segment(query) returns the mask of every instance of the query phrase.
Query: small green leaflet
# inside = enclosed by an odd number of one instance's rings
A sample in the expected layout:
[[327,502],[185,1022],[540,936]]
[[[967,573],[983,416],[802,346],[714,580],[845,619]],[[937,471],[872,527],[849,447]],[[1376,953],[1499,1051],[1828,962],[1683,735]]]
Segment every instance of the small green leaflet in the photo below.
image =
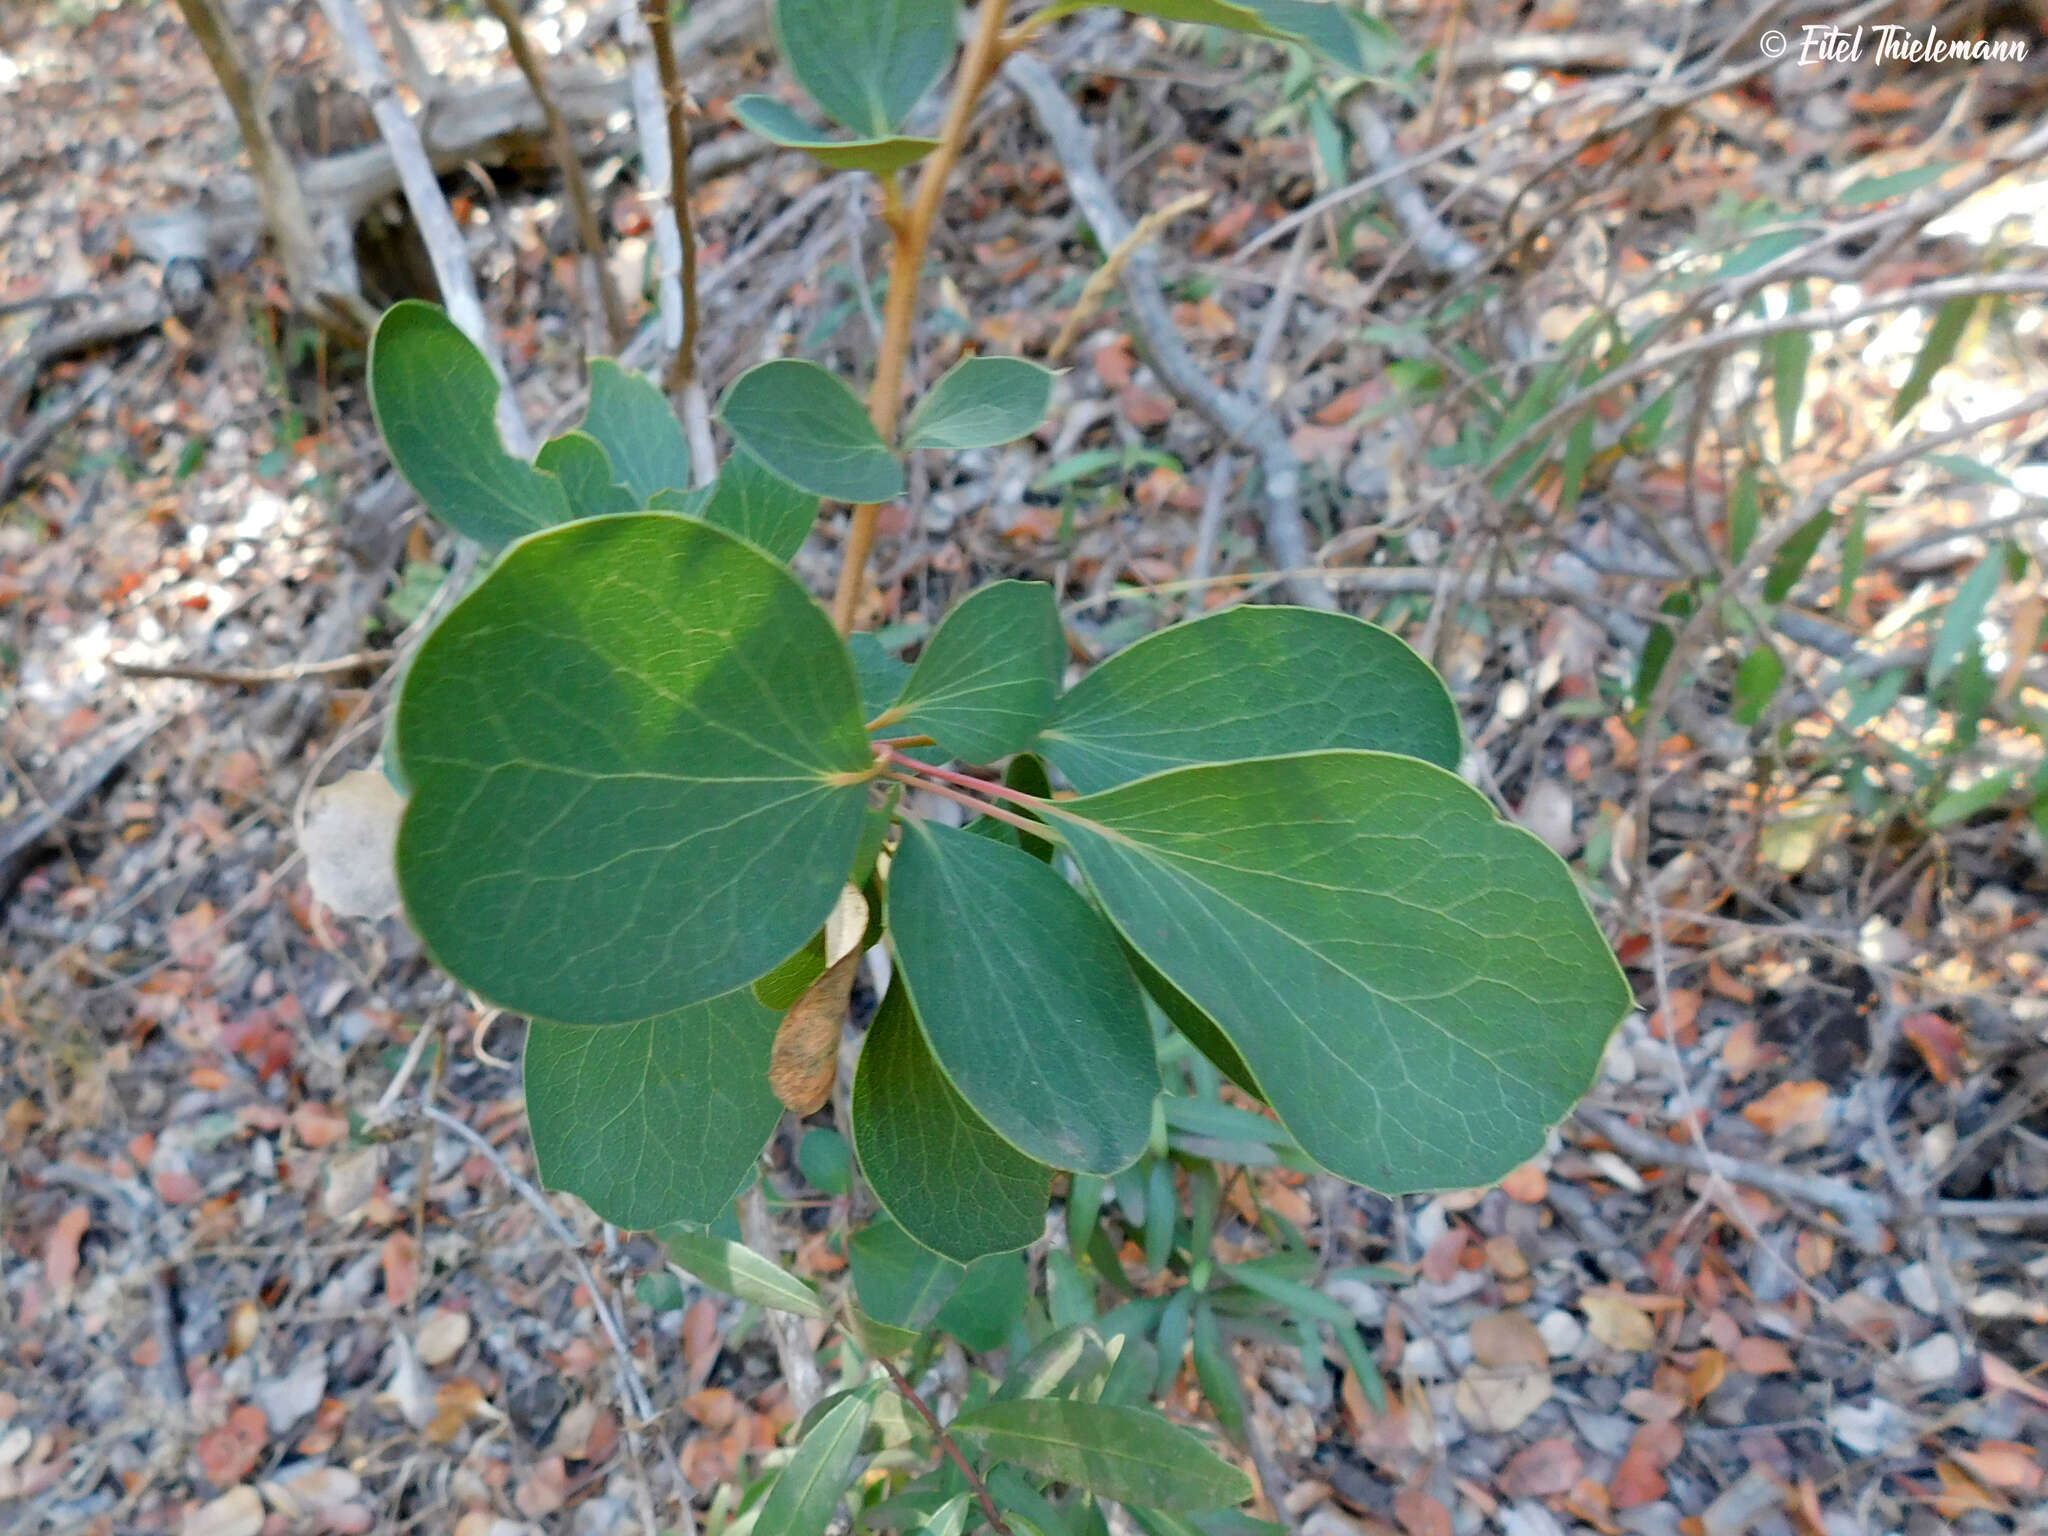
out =
[[1925,397],[1935,375],[1955,356],[1977,302],[1975,295],[1949,299],[1937,312],[1926,339],[1893,403],[1889,418],[1891,423],[1897,424]]
[[877,434],[864,408],[846,384],[817,364],[789,358],[756,366],[735,381],[721,401],[719,417],[741,446],[778,478],[815,495],[854,504],[888,501],[904,493],[903,467]]
[[614,1029],[533,1022],[522,1061],[526,1104],[542,1184],[576,1194],[603,1219],[628,1230],[648,1230],[681,1221],[709,1223],[747,1181],[782,1112],[766,1076],[778,1017],[743,989],[677,1011]]
[[1766,575],[1762,589],[1765,600],[1770,603],[1783,602],[1799,583],[1834,522],[1834,512],[1825,508],[1810,517],[1791,533],[1779,548]]
[[1463,751],[1456,707],[1435,671],[1396,635],[1351,616],[1299,608],[1242,606],[1158,632],[1111,657],[1061,698],[1041,737],[1044,753],[1082,793],[1093,793],[1166,768],[1336,747],[1398,752],[1455,769]]
[[1952,162],[1936,162],[1887,175],[1860,178],[1848,185],[1834,200],[1838,205],[1847,208],[1866,206],[1915,191],[1934,182],[1956,165]]
[[1758,471],[1754,463],[1746,462],[1740,468],[1728,502],[1728,539],[1731,559],[1739,565],[1745,558],[1758,530],[1760,511],[1760,497]]
[[665,1229],[657,1234],[671,1262],[711,1288],[764,1307],[820,1319],[831,1316],[823,1301],[810,1286],[745,1246],[700,1230],[679,1226]]
[[1741,725],[1755,725],[1761,720],[1785,674],[1782,659],[1768,644],[1759,644],[1741,663],[1734,678],[1732,716]]
[[1990,599],[1998,588],[2007,559],[2003,547],[1994,547],[1974,568],[1948,604],[1930,651],[1927,666],[1927,685],[1931,690],[1951,676],[1978,644],[1977,630]]
[[758,94],[741,97],[731,105],[733,114],[745,128],[783,147],[802,151],[826,167],[885,175],[917,162],[938,147],[938,140],[918,137],[892,136],[844,140],[830,138],[808,124],[784,104],[770,97]]
[[933,1054],[957,1091],[1005,1140],[1036,1161],[1073,1171],[1113,1173],[1130,1164],[1147,1145],[1158,1082],[1152,1036],[1139,989],[1107,924],[1051,867],[1019,849],[932,822],[911,821],[892,866],[888,892],[888,927],[897,962]]
[[863,1043],[851,1095],[852,1130],[863,1172],[881,1205],[919,1242],[961,1263],[1027,1246],[1042,1234],[1051,1185],[1052,1170],[1017,1151],[981,1120],[948,1081],[931,1054],[900,981],[889,988]]
[[568,498],[555,478],[505,450],[494,418],[500,387],[487,361],[438,306],[408,299],[390,308],[381,319],[372,339],[367,371],[373,412],[395,467],[435,518],[492,551],[523,535],[567,521],[572,515]]
[[1108,7],[1165,20],[1220,26],[1233,30],[1289,41],[1288,34],[1268,21],[1250,0],[1245,3],[1232,3],[1228,0],[1056,0],[1038,13],[1048,21],[1086,9]]
[[727,458],[698,515],[707,522],[748,540],[785,563],[801,548],[818,513],[818,497],[784,481],[744,449],[736,448]]
[[690,488],[690,453],[681,425],[661,390],[649,379],[628,371],[613,359],[597,358],[589,362],[590,392],[583,428],[604,447],[617,479],[632,493],[638,506],[647,506],[663,490]]
[[1244,1474],[1215,1455],[1200,1437],[1149,1409],[1053,1398],[1022,1398],[988,1403],[955,1417],[950,1433],[988,1455],[1026,1467],[1037,1474],[1116,1502],[1179,1511],[1203,1511],[1239,1504],[1251,1498],[1252,1488]]
[[[1777,423],[1780,460],[1788,458],[1792,452],[1812,349],[1812,333],[1802,330],[1781,332],[1770,339],[1765,348],[1773,377],[1773,402]],[[1790,284],[1787,312],[1796,316],[1809,308],[1808,289],[1804,278]]]
[[853,1466],[872,1415],[876,1387],[872,1384],[844,1395],[805,1436],[763,1500],[752,1528],[752,1536],[824,1536],[852,1478]]
[[980,588],[949,612],[926,644],[895,705],[880,718],[898,735],[931,735],[947,752],[971,762],[989,762],[1025,748],[1052,712],[1066,647],[1051,586],[1040,582],[1002,581]]
[[630,492],[614,481],[610,461],[603,447],[587,433],[576,429],[547,441],[538,452],[535,466],[555,476],[567,497],[573,516],[580,518],[637,510],[639,504]]
[[903,445],[909,449],[932,448],[958,451],[999,446],[1028,434],[1044,419],[1056,373],[1037,364],[1013,357],[970,357],[954,365],[919,403],[906,426]]
[[573,524],[522,540],[423,642],[401,690],[394,741],[412,794],[399,836],[398,872],[408,914],[439,964],[499,1006],[568,1024],[627,1023],[729,992],[769,970],[817,932],[845,882],[866,816],[868,751],[851,664],[823,612],[787,568],[736,537],[675,513],[634,513]]
[[1450,772],[1415,759],[1374,752],[1326,751],[1170,771],[1046,809],[1102,904],[1125,938],[1222,1029],[1241,1052],[1299,1147],[1333,1173],[1391,1194],[1490,1184],[1534,1153],[1591,1082],[1611,1032],[1633,1001],[1625,980],[1564,864],[1531,834],[1498,820],[1485,798]]
[[1243,1443],[1245,1438],[1246,1399],[1234,1358],[1223,1339],[1213,1306],[1203,1299],[1193,1308],[1191,1337],[1193,1362],[1201,1389],[1225,1434],[1233,1441]]
[[783,56],[805,91],[829,116],[856,133],[873,139],[890,136],[944,71],[957,49],[954,0],[775,0],[774,21]]

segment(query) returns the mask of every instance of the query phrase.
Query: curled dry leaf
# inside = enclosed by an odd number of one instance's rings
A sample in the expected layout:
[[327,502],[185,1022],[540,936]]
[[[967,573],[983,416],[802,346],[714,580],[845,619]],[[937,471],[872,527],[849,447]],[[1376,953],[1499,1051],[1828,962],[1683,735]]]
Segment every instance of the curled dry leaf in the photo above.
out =
[[1454,1399],[1459,1414],[1477,1430],[1500,1433],[1514,1429],[1552,1397],[1553,1385],[1548,1369],[1548,1348],[1534,1324],[1517,1312],[1502,1312],[1477,1319],[1469,1335],[1475,1364],[1460,1378]]
[[1826,1121],[1830,1095],[1824,1083],[1808,1080],[1781,1083],[1742,1109],[1742,1117],[1760,1131],[1774,1136],[1820,1128]]
[[860,957],[857,951],[841,957],[817,979],[785,1016],[778,1029],[771,1053],[770,1082],[779,1102],[801,1117],[815,1113],[827,1103],[836,1077],[841,1036]]
[[340,916],[380,918],[398,909],[400,899],[395,866],[396,840],[405,802],[386,776],[376,769],[359,769],[309,795],[300,837],[314,898]]

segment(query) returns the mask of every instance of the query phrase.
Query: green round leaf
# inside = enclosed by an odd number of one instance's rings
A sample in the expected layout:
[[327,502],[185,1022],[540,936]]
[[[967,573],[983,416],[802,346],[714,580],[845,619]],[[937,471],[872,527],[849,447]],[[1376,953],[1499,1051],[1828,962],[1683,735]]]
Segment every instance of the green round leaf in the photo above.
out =
[[1336,1174],[1391,1194],[1490,1184],[1534,1153],[1592,1082],[1610,1033],[1633,1001],[1627,984],[1563,862],[1531,834],[1500,821],[1484,797],[1450,773],[1415,759],[1380,753],[1333,751],[1177,770],[1046,808],[1106,910],[1127,939],[1230,1037],[1301,1149]]
[[609,458],[601,444],[584,431],[571,431],[546,441],[536,456],[536,467],[553,475],[560,482],[576,517],[592,517],[637,510],[639,503],[625,487],[615,482]]
[[719,416],[739,444],[777,477],[815,495],[854,504],[888,501],[902,494],[905,487],[902,465],[877,434],[861,402],[843,382],[817,364],[786,358],[754,367],[733,383],[720,403]]
[[632,493],[635,507],[646,507],[662,490],[690,488],[690,451],[680,423],[664,394],[651,380],[623,368],[615,359],[596,358],[589,364],[590,392],[582,429],[604,447],[616,478]]
[[444,524],[491,550],[537,530],[565,522],[572,516],[568,498],[555,478],[505,450],[495,419],[500,386],[486,359],[438,306],[410,299],[393,306],[381,319],[372,338],[367,370],[373,411],[394,466],[429,511]]
[[856,133],[878,138],[890,135],[939,77],[956,50],[956,0],[777,0],[774,16],[781,51],[802,87],[827,114]]
[[743,450],[735,449],[727,458],[698,515],[705,521],[747,539],[786,563],[801,548],[818,513],[818,497],[775,476],[761,462]]
[[679,515],[645,512],[580,522],[522,541],[422,644],[400,694],[395,740],[412,796],[400,832],[397,868],[408,914],[437,961],[466,985],[501,1006],[560,1022],[596,1025],[644,1019],[743,987],[802,945],[822,924],[847,876],[865,817],[868,753],[851,665],[823,612],[786,568],[734,536]]
[[908,422],[904,436],[905,447],[962,450],[991,447],[1011,442],[1033,431],[1044,419],[1056,373],[1018,357],[976,357],[966,358],[950,369],[921,401]]
[[779,1017],[742,990],[619,1028],[572,1026],[535,1021],[530,1027],[523,1062],[526,1105],[542,1184],[577,1195],[605,1220],[628,1230],[648,1230],[681,1221],[709,1223],[748,1179],[782,1112],[766,1075]]
[[1040,582],[1002,581],[978,589],[949,612],[926,644],[897,701],[885,716],[894,735],[930,735],[948,752],[971,762],[989,762],[1025,747],[1054,708],[1065,644],[1051,587]]
[[1143,999],[1108,924],[1049,866],[1019,849],[930,822],[909,821],[889,876],[888,931],[918,1021],[943,1072],[972,1108],[1005,1140],[1038,1162],[1074,1171],[1111,1173],[1129,1165],[1147,1146],[1159,1077]]
[[861,1167],[878,1200],[904,1230],[926,1246],[961,1263],[1025,1247],[1043,1234],[1052,1170],[1017,1151],[983,1121],[945,1077],[920,1030],[901,982],[890,987],[863,1042],[851,1095],[852,1129]]
[[1448,693],[1430,666],[1397,636],[1352,616],[1291,607],[1242,606],[1149,635],[1101,664],[1062,698],[1040,737],[1045,754],[1082,793],[1094,793],[1168,768],[1335,748],[1403,753],[1455,770],[1462,752],[1458,715]]
[[849,140],[834,140],[817,131],[784,104],[766,95],[747,95],[732,103],[733,114],[745,127],[776,144],[803,152],[832,169],[865,171],[882,176],[919,161],[939,146],[936,139],[900,136],[884,136]]

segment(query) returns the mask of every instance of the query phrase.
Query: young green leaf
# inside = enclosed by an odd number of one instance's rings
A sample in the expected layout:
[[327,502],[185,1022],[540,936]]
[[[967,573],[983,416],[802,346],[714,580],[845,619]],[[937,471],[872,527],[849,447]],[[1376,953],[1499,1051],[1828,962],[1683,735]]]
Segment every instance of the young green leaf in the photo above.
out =
[[1151,635],[1111,657],[1061,698],[1040,738],[1046,755],[1082,793],[1094,793],[1167,768],[1338,747],[1397,752],[1455,769],[1463,752],[1459,720],[1448,692],[1428,664],[1394,634],[1351,616],[1298,608],[1241,606]]
[[952,367],[919,403],[905,428],[904,445],[907,449],[931,448],[955,451],[999,446],[1028,434],[1044,419],[1056,373],[1039,365],[1016,357],[968,357]]
[[449,527],[492,551],[523,535],[568,521],[574,513],[561,484],[552,476],[505,450],[494,418],[500,387],[487,361],[438,306],[410,299],[390,308],[381,319],[372,340],[367,370],[373,412],[395,468],[432,514]]
[[1931,648],[1927,665],[1927,685],[1932,690],[1954,673],[1968,653],[1975,650],[1978,642],[1977,631],[1985,610],[2004,573],[2005,557],[2003,549],[1995,548],[1971,571],[1947,606]]
[[1050,1192],[1051,1169],[1017,1151],[975,1113],[934,1061],[900,980],[888,990],[862,1046],[851,1095],[852,1130],[863,1172],[882,1207],[917,1241],[960,1263],[1025,1247],[1041,1235]]
[[1245,1436],[1246,1402],[1243,1386],[1234,1360],[1222,1336],[1213,1306],[1203,1299],[1194,1306],[1192,1324],[1192,1354],[1197,1380],[1222,1430],[1233,1441],[1243,1443]]
[[1051,586],[1040,582],[1002,581],[980,588],[951,610],[930,638],[894,706],[881,717],[897,735],[929,735],[950,753],[971,762],[989,762],[1024,748],[1052,712],[1066,647]]
[[1868,496],[1860,496],[1851,515],[1844,535],[1837,590],[1837,610],[1844,616],[1848,615],[1865,562],[1869,505]]
[[1415,759],[1374,752],[1328,751],[1171,771],[1046,809],[1121,934],[1220,1026],[1242,1053],[1300,1148],[1334,1173],[1388,1193],[1484,1186],[1532,1155],[1590,1084],[1608,1040],[1632,996],[1566,866],[1531,834],[1497,820],[1486,798],[1447,771]]
[[1783,602],[1798,584],[1833,524],[1834,512],[1823,508],[1803,522],[1780,546],[1766,575],[1762,590],[1767,603]]
[[1845,208],[1863,207],[1914,191],[1931,184],[1956,166],[1956,162],[1935,162],[1882,176],[1860,178],[1848,185],[1835,199],[1836,204]]
[[399,836],[398,871],[408,914],[436,960],[468,986],[502,1006],[564,1023],[627,1023],[744,987],[816,933],[842,888],[864,825],[870,763],[851,664],[821,609],[786,568],[737,538],[684,516],[645,512],[580,522],[523,540],[422,644],[400,694],[395,742],[412,795]]
[[546,1187],[576,1194],[605,1220],[628,1230],[651,1229],[679,1221],[710,1222],[746,1181],[782,1113],[767,1083],[768,1054],[778,1019],[743,989],[686,1008],[612,1029],[533,1021],[522,1062],[526,1103],[540,1179]]
[[630,492],[613,480],[610,462],[602,446],[585,432],[571,431],[546,441],[536,456],[536,467],[553,475],[561,483],[573,516],[580,518],[605,515],[634,510],[640,505]]
[[783,57],[806,92],[831,117],[854,132],[873,138],[889,137],[942,74],[956,49],[954,0],[777,0],[773,18]]
[[937,139],[892,135],[847,140],[833,139],[811,126],[785,104],[769,96],[756,94],[741,97],[732,104],[733,115],[744,127],[782,147],[800,150],[828,168],[886,175],[915,163],[939,147]]
[[1734,678],[1731,716],[1742,725],[1755,725],[1762,717],[1783,678],[1784,672],[1782,660],[1769,644],[1759,644],[1741,663]]
[[853,1466],[873,1412],[873,1385],[845,1394],[805,1436],[765,1497],[752,1527],[753,1536],[824,1536],[852,1477]]
[[917,1334],[925,1330],[960,1283],[965,1273],[963,1265],[931,1250],[911,1238],[893,1220],[879,1218],[853,1234],[849,1247],[849,1271],[862,1309],[875,1321]]
[[1588,409],[1578,417],[1567,435],[1566,450],[1562,460],[1560,493],[1557,504],[1560,516],[1576,516],[1586,471],[1591,461],[1593,446],[1594,411]]
[[1030,1398],[992,1402],[958,1415],[950,1427],[954,1436],[993,1457],[1021,1465],[1040,1475],[1113,1501],[1180,1511],[1203,1511],[1241,1503],[1251,1498],[1251,1485],[1243,1473],[1215,1455],[1200,1437],[1148,1409],[1061,1399]]
[[[1780,460],[1791,455],[1812,351],[1811,332],[1795,330],[1780,333],[1770,339],[1766,347],[1773,377],[1773,402],[1777,423]],[[1806,282],[1802,279],[1790,284],[1787,312],[1797,315],[1808,308],[1808,294]]]
[[672,1262],[708,1287],[764,1307],[822,1320],[831,1314],[812,1287],[742,1244],[682,1225],[661,1230],[657,1235]]
[[736,380],[722,399],[718,414],[739,445],[778,478],[814,495],[854,504],[888,501],[904,493],[903,466],[880,438],[861,403],[846,384],[817,364],[788,358],[758,365]]
[[1889,419],[1894,424],[1898,423],[1925,397],[1935,375],[1955,356],[1977,302],[1974,295],[1947,300],[1937,312],[1926,339],[1893,403]]
[[590,394],[582,429],[604,447],[616,478],[632,493],[637,506],[648,506],[661,491],[690,488],[690,452],[681,425],[661,390],[645,377],[628,371],[613,359],[597,358],[589,362]]
[[1112,1173],[1130,1164],[1147,1145],[1159,1079],[1143,999],[1108,925],[1052,868],[1018,849],[927,821],[908,822],[888,882],[888,928],[915,1013],[939,1066],[968,1103],[1002,1138],[1038,1162],[1074,1171]]
[[1740,468],[1730,494],[1727,511],[1730,559],[1739,565],[1745,558],[1758,530],[1760,513],[1760,493],[1758,472],[1755,464],[1746,462]]

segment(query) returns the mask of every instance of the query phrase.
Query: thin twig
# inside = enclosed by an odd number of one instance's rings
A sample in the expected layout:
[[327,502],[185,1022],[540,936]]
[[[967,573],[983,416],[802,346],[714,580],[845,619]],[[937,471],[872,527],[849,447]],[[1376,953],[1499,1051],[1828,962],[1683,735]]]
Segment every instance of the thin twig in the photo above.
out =
[[130,677],[180,680],[249,687],[376,669],[388,665],[397,655],[393,650],[373,650],[322,660],[310,660],[258,668],[209,667],[195,664],[158,664],[115,658],[111,664],[114,671]]
[[682,323],[680,341],[665,370],[664,385],[671,392],[678,392],[694,380],[698,323],[698,306],[695,241],[689,204],[688,157],[689,143],[685,112],[686,98],[677,63],[667,0],[641,0],[641,15],[649,33],[663,101],[670,166],[669,209],[674,220],[679,248],[679,276]]
[[1190,193],[1145,214],[1089,278],[1046,353],[1047,364],[1058,365],[1119,280],[1130,257],[1177,218],[1207,205],[1214,193],[1206,189]]
[[542,1193],[513,1169],[498,1148],[459,1118],[430,1103],[423,1103],[419,1110],[428,1120],[464,1141],[487,1158],[506,1183],[540,1217],[547,1230],[567,1251],[590,1295],[593,1308],[616,1354],[622,1390],[637,1419],[643,1423],[653,1420],[654,1411],[622,1327],[573,1234]]
[[885,1358],[881,1362],[895,1388],[926,1422],[942,1451],[960,1471],[980,1505],[988,1525],[1000,1536],[1012,1536],[983,1479],[962,1453],[951,1435],[939,1421],[933,1411],[893,1362]]

